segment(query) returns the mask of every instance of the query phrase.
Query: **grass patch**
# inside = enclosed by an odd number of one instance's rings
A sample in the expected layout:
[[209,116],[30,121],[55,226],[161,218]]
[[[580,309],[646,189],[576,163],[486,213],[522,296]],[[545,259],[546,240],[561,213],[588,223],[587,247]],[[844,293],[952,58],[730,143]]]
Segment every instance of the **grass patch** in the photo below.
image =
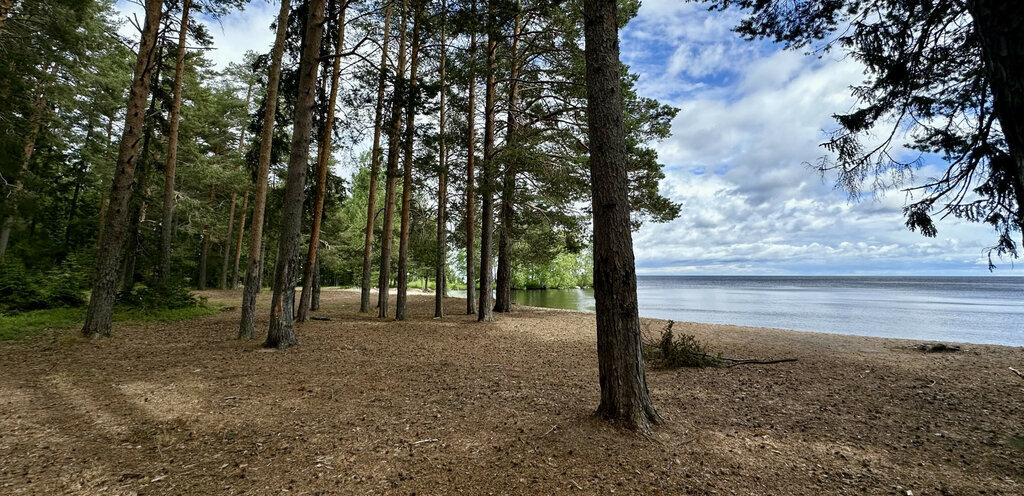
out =
[[83,323],[85,315],[85,308],[56,308],[23,312],[12,315],[0,315],[0,341],[11,341],[25,339],[48,329],[58,329],[74,327]]
[[[74,328],[83,325],[87,308],[79,307],[77,308],[61,308],[38,310],[9,315],[0,315],[0,341],[12,341],[26,339],[45,331]],[[175,309],[117,309],[114,314],[114,321],[120,323],[153,322],[173,322],[197,318],[221,312],[220,306],[202,305]]]

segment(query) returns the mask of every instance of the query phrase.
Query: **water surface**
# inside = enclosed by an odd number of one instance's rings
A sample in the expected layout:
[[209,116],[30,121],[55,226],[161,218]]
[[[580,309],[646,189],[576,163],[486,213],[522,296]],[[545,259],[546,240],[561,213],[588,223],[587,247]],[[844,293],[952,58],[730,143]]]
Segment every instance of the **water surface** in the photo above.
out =
[[[637,281],[640,316],[685,321],[924,340],[965,342],[1024,346],[1024,277],[800,277],[640,276]],[[594,312],[593,290],[588,289],[514,291],[513,298],[517,304]]]

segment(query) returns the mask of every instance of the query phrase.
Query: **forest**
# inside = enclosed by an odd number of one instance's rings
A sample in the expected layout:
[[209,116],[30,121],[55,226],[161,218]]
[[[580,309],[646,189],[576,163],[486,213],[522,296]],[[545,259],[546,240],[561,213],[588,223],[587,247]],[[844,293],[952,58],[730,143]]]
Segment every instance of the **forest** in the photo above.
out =
[[[493,492],[560,493],[570,491],[703,494],[714,488],[773,494],[785,487],[834,488],[823,480],[840,478],[852,488],[888,486],[868,466],[936,490],[948,483],[931,472],[921,475],[877,453],[884,440],[862,441],[856,423],[902,401],[897,418],[923,425],[938,400],[999,411],[976,424],[945,409],[938,418],[963,438],[980,429],[1003,436],[998,453],[976,438],[961,447],[986,460],[986,470],[949,484],[974,491],[1020,467],[1005,456],[1021,448],[1001,384],[986,384],[973,395],[925,390],[918,383],[966,384],[980,370],[1013,363],[1013,353],[993,346],[986,361],[943,373],[944,364],[916,361],[884,376],[863,379],[901,345],[842,337],[801,340],[769,330],[682,323],[682,346],[694,346],[703,368],[722,368],[719,375],[656,368],[668,359],[674,323],[640,318],[632,234],[644,224],[671,222],[684,207],[659,189],[665,177],[655,144],[668,138],[680,110],[637,92],[638,75],[620,61],[619,32],[640,9],[640,0],[278,0],[271,46],[254,46],[224,67],[212,62],[216,24],[252,5],[246,0],[0,0],[0,342],[0,358],[18,366],[0,385],[5,400],[1,425],[22,430],[22,411],[48,418],[59,405],[75,413],[48,430],[33,424],[0,443],[0,461],[29,452],[43,463],[0,472],[0,482],[52,492],[106,489],[176,493],[310,491],[345,492],[361,485],[391,492],[481,487]],[[934,215],[990,224],[998,238],[988,254],[1018,256],[1024,155],[1014,111],[1020,104],[1019,44],[986,2],[913,2],[911,7],[880,2],[797,2],[789,11],[773,2],[708,1],[712,11],[744,11],[737,33],[814,51],[851,50],[873,78],[857,89],[860,101],[823,146],[831,155],[814,166],[855,196],[881,175],[920,194],[905,207],[907,227],[935,237]],[[582,318],[513,305],[514,290],[593,287],[597,313]],[[915,163],[901,161],[870,133],[884,127],[917,129],[912,146],[948,160],[947,176],[914,183]],[[760,478],[775,453],[795,467],[813,458],[805,426],[836,422],[823,413],[829,408],[851,426],[835,428],[821,452],[844,454],[802,474]],[[997,38],[927,34],[970,14],[986,22]],[[734,373],[696,338],[769,360],[733,360],[753,366]],[[56,463],[34,447],[58,445],[75,473],[35,483]],[[945,444],[919,452],[923,466],[944,457]],[[856,407],[852,380],[878,394]],[[774,389],[799,398],[799,406],[773,404]],[[912,13],[871,24],[865,12]],[[88,430],[79,456],[68,441]],[[894,420],[875,434],[885,437],[901,429]],[[924,66],[900,72],[916,53]],[[664,352],[651,355],[660,327]],[[837,366],[821,350],[836,351]]]
[[[2,36],[11,62],[5,69],[5,195],[0,252],[4,265],[5,306],[12,311],[84,303],[83,291],[93,288],[93,308],[141,299],[172,302],[187,298],[188,289],[247,287],[242,321],[250,320],[252,295],[277,281],[277,268],[304,288],[295,315],[303,322],[321,284],[362,287],[365,313],[371,287],[398,288],[396,316],[401,319],[410,276],[444,296],[450,288],[494,287],[497,312],[508,311],[511,288],[590,286],[589,196],[581,9],[562,10],[557,2],[327,2],[322,6],[284,2],[274,27],[277,42],[264,53],[251,51],[225,68],[216,68],[204,54],[215,47],[200,18],[212,22],[245,6],[243,1],[188,1],[146,5],[147,18],[133,20],[139,39],[120,39],[120,18],[110,2],[50,1],[19,5]],[[649,144],[667,136],[677,110],[635,94],[632,74],[623,78],[633,228],[646,221],[671,221],[680,207],[658,194],[661,166]],[[304,69],[302,57],[309,46],[315,65]],[[382,318],[393,311],[376,301]],[[101,322],[91,332],[106,333],[108,325]],[[312,13],[318,32],[306,29]],[[296,260],[294,265],[277,263],[281,256]],[[136,147],[121,150],[127,135]],[[466,311],[480,310],[471,297]],[[101,243],[109,226],[110,247]],[[301,86],[303,73],[316,75]]]

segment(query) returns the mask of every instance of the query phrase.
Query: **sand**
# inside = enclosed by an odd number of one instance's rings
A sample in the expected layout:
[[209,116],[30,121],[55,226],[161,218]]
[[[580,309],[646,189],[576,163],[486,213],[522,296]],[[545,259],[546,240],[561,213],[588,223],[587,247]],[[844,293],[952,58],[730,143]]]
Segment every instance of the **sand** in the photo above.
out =
[[[923,353],[910,341],[677,322],[674,330],[695,335],[710,348],[732,358],[796,358],[797,362],[716,369],[647,370],[652,396],[665,421],[647,438],[592,417],[599,398],[593,314],[522,307],[485,325],[462,313],[464,300],[447,300],[448,318],[434,321],[431,296],[412,295],[411,322],[392,322],[357,314],[358,292],[325,289],[321,320],[300,325],[298,347],[284,351],[262,351],[259,341],[235,341],[238,309],[192,321],[116,327],[112,339],[93,342],[76,339],[74,330],[56,331],[25,342],[0,343],[0,494],[666,494],[777,495],[828,494],[1024,494],[1024,381],[1007,368],[1024,369],[1024,349],[968,344],[958,353]],[[211,301],[237,305],[239,292],[205,292]],[[258,331],[265,332],[267,295],[262,296]]]

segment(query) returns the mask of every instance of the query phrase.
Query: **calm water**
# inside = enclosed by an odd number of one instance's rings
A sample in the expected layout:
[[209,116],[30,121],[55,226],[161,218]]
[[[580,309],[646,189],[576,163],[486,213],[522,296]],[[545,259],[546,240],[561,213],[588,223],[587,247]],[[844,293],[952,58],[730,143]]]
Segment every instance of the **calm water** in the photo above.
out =
[[[640,316],[686,321],[924,340],[966,342],[1024,346],[1024,277],[766,277],[642,276],[637,279]],[[515,302],[522,305],[594,311],[593,291],[588,289],[514,291]]]

